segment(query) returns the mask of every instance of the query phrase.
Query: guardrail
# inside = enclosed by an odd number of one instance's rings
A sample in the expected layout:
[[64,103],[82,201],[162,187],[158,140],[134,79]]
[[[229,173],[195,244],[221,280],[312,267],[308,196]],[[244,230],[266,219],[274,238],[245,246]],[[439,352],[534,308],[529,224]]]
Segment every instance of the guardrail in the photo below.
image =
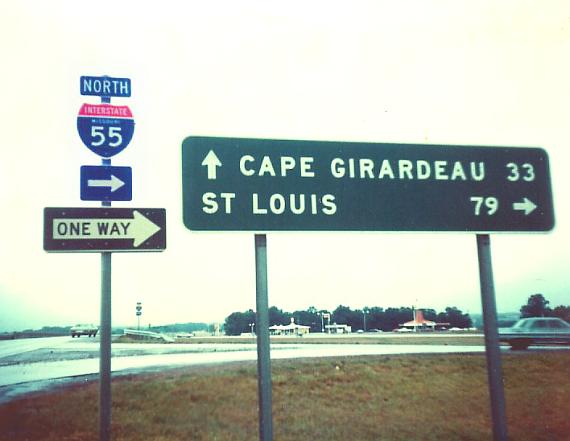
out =
[[161,340],[170,343],[176,342],[173,338],[167,335],[150,331],[145,331],[129,329],[124,329],[124,335],[126,335],[138,337],[142,337],[146,339],[150,339]]

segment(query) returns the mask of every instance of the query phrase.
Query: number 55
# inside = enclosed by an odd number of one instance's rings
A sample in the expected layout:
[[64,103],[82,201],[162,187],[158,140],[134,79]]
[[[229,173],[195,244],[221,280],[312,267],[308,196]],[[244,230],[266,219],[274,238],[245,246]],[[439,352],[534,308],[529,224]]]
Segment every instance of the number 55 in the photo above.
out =
[[109,138],[108,147],[116,147],[121,145],[123,141],[123,138],[121,134],[121,127],[112,127],[112,126],[108,128],[108,135],[106,138],[104,130],[104,126],[91,126],[91,136],[93,139],[90,144],[94,147],[102,146],[106,141],[107,137]]

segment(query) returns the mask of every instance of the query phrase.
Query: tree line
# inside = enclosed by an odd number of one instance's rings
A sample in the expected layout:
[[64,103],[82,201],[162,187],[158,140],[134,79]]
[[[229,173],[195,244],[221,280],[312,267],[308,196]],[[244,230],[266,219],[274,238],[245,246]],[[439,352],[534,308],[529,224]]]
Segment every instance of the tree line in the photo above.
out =
[[538,293],[531,295],[528,299],[527,304],[523,305],[520,310],[520,318],[535,317],[558,317],[570,323],[570,306],[566,306],[560,305],[554,308],[549,307],[550,302],[545,298],[543,294]]
[[[307,309],[290,312],[284,311],[275,306],[269,307],[269,326],[290,324],[292,317],[296,324],[310,326],[310,332],[321,332],[325,325],[334,323],[352,326],[352,331],[363,330],[372,330],[391,331],[403,323],[413,320],[414,313],[412,308],[408,307],[391,308],[369,307],[354,310],[347,306],[340,305],[332,312],[311,306]],[[468,328],[472,326],[471,317],[456,307],[446,307],[443,313],[432,309],[422,309],[424,318],[439,323],[448,323],[449,327]],[[236,335],[255,331],[256,313],[251,309],[244,312],[234,312],[225,318],[224,329],[226,335]]]

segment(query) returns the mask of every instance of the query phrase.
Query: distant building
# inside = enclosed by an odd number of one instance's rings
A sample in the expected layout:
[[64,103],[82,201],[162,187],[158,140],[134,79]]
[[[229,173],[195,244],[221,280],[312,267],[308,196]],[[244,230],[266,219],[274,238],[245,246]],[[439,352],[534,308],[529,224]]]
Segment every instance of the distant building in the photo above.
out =
[[290,336],[294,335],[297,336],[301,336],[310,333],[310,326],[299,325],[294,323],[294,318],[291,318],[291,323],[287,325],[274,325],[269,327],[270,335],[286,335]]
[[422,310],[419,309],[414,311],[414,319],[399,325],[399,329],[406,329],[410,330],[414,332],[442,330],[446,330],[450,327],[450,323],[437,323],[433,321],[427,320],[424,318]]
[[351,326],[342,324],[330,324],[325,326],[325,329],[327,333],[332,334],[342,334],[351,333],[352,331]]

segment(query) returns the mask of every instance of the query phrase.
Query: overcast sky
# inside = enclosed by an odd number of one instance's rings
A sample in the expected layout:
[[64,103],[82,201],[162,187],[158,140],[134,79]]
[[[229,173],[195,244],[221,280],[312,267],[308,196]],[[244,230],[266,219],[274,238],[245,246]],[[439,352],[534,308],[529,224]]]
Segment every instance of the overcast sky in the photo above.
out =
[[[313,140],[542,147],[550,156],[556,227],[548,234],[492,234],[492,248],[498,311],[517,311],[532,293],[542,292],[552,305],[570,304],[570,200],[566,194],[570,187],[570,9],[568,1],[436,1],[141,2],[7,1],[0,4],[0,38],[2,102],[0,113],[2,159],[0,163],[1,238],[0,245],[0,331],[99,321],[100,289],[100,254],[49,254],[43,251],[43,207],[98,207],[100,203],[80,201],[80,166],[100,164],[100,159],[82,144],[75,125],[82,103],[97,103],[99,98],[80,96],[79,79],[81,75],[126,77],[132,80],[132,97],[112,99],[113,104],[130,106],[137,127],[130,145],[111,162],[133,168],[133,201],[112,203],[118,207],[166,207],[168,249],[162,253],[113,254],[113,325],[135,325],[135,302],[143,302],[143,325],[193,321],[222,322],[229,313],[255,308],[254,238],[252,233],[195,233],[182,224],[181,143],[189,135]],[[456,307],[475,314],[481,311],[475,235],[454,233],[377,233],[268,233],[269,303],[289,311],[315,306],[319,308],[382,306]]]

